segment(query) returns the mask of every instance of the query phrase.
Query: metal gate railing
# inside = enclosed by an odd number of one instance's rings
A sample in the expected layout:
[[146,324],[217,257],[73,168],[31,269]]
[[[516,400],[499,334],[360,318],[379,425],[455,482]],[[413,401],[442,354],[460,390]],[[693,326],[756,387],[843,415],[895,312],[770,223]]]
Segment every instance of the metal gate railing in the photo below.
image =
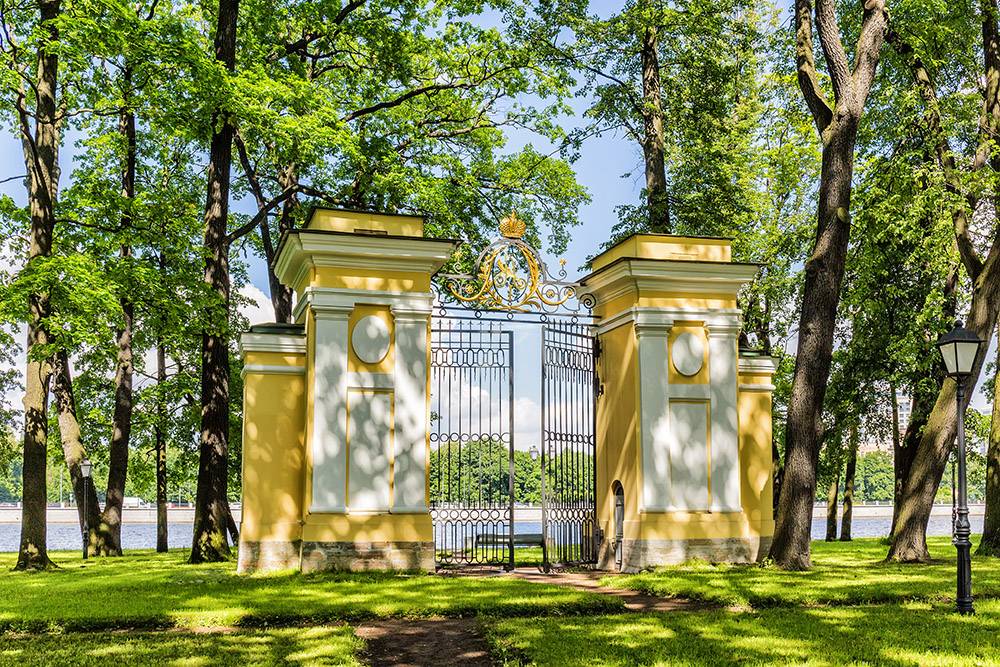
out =
[[547,562],[566,565],[596,563],[599,544],[596,511],[596,435],[596,340],[592,326],[574,320],[546,322],[543,328],[542,380],[542,420],[543,424],[542,473],[543,488],[542,499],[543,533],[547,543]]
[[513,333],[495,325],[447,319],[436,323],[431,340],[431,457],[430,466],[431,506],[437,564],[442,565],[472,564],[513,566],[514,499],[513,482]]

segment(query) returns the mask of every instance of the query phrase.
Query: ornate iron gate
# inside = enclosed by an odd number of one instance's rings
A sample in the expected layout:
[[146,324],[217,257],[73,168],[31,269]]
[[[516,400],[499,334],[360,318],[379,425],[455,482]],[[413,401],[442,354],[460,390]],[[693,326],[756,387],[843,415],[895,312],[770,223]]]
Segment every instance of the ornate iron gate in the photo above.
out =
[[513,564],[513,418],[513,333],[498,326],[459,319],[438,320],[431,332],[431,453],[430,478],[431,506],[437,562],[442,565],[467,564]]
[[[595,563],[600,539],[596,518],[595,415],[597,349],[592,318],[579,310],[592,306],[573,283],[565,281],[565,270],[553,279],[537,252],[521,239],[526,226],[513,214],[499,224],[503,238],[491,244],[478,258],[475,275],[443,276],[447,291],[431,331],[431,436],[430,495],[437,564],[442,565],[472,564],[514,566],[516,546],[541,546],[543,566]],[[529,443],[515,443],[515,419],[525,419],[514,414],[514,337],[526,325],[540,335],[541,459],[526,466],[540,489],[540,507],[515,507],[515,450],[519,450],[524,465]],[[518,512],[541,518],[518,522]],[[517,530],[516,523],[529,526],[527,530]]]
[[596,563],[599,545],[596,513],[595,418],[595,403],[597,384],[595,363],[597,342],[591,327],[576,320],[543,324],[542,419],[543,423],[542,488],[543,533],[547,542],[547,563],[568,564]]

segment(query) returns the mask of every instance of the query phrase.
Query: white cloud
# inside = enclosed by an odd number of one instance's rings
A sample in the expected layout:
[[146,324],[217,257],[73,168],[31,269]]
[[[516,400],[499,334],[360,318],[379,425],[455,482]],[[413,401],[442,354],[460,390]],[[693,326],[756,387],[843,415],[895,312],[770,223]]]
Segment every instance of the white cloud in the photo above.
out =
[[240,295],[252,301],[254,303],[241,304],[238,311],[249,321],[250,325],[265,323],[274,321],[274,314],[270,299],[262,290],[251,284],[247,284],[238,290]]

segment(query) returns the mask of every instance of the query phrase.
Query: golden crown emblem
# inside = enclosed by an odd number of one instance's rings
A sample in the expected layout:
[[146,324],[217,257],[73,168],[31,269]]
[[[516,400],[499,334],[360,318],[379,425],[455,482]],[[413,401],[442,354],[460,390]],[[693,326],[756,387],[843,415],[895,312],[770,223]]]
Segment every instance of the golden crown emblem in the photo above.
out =
[[505,217],[500,221],[499,230],[502,235],[507,238],[518,239],[522,237],[526,230],[526,223],[517,216],[516,212],[512,211],[509,215]]

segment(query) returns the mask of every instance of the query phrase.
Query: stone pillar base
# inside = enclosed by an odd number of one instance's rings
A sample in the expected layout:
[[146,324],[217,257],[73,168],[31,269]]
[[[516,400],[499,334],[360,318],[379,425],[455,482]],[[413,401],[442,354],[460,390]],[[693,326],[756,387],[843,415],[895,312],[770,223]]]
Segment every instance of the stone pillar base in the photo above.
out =
[[[700,560],[712,562],[743,563],[759,562],[766,557],[772,540],[771,536],[760,537],[675,540],[624,540],[622,572],[636,572],[658,566],[680,564],[693,560]],[[598,565],[601,569],[616,570],[613,545],[602,551]]]
[[293,569],[299,569],[301,541],[245,541],[241,540],[239,545],[238,560],[238,573],[266,572]]
[[301,567],[302,572],[329,571],[364,571],[368,570],[419,571],[432,572],[435,568],[433,542],[323,542],[307,541],[302,544]]

